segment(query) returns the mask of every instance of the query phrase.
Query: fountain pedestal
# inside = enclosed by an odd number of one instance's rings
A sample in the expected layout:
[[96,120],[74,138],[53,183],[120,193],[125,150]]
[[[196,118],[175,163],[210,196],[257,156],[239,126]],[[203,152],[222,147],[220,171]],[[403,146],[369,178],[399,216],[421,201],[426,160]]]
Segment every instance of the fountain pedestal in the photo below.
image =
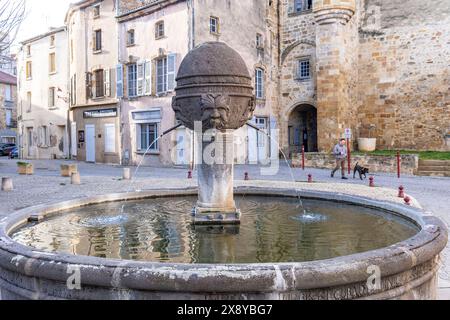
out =
[[193,219],[195,224],[236,224],[240,223],[240,213],[235,204],[233,191],[234,163],[234,130],[228,130],[220,131],[214,130],[212,134],[203,134],[201,162],[196,165],[198,172],[198,184],[199,188],[197,205],[193,210]]
[[199,192],[197,204],[192,213],[194,224],[238,224],[240,220],[240,214],[235,204],[233,193],[234,131],[245,125],[252,118],[255,107],[255,100],[251,78],[244,60],[237,52],[224,43],[220,42],[207,42],[191,50],[182,61],[178,71],[176,93],[171,104],[177,120],[187,128],[194,130],[196,136],[203,140],[197,142],[195,149],[203,150],[194,159],[197,163]]

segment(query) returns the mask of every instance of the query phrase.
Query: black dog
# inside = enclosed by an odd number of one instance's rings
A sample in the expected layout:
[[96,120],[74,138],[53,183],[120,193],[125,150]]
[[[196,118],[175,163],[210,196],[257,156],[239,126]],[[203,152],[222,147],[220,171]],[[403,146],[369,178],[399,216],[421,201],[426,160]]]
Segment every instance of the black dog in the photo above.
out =
[[366,174],[370,173],[369,172],[369,169],[365,167],[360,166],[357,162],[354,168],[354,171],[353,178],[355,178],[355,175],[357,171],[359,174],[360,179],[363,180],[362,176],[364,176],[364,178],[367,178]]

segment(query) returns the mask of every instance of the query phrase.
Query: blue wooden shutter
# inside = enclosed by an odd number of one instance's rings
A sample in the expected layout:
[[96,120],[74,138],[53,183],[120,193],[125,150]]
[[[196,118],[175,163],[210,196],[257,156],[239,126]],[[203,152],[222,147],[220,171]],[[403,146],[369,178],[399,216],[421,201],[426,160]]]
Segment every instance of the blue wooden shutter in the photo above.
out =
[[124,82],[123,75],[123,67],[120,63],[116,68],[116,86],[117,96],[118,98],[122,98],[123,96],[123,80]]

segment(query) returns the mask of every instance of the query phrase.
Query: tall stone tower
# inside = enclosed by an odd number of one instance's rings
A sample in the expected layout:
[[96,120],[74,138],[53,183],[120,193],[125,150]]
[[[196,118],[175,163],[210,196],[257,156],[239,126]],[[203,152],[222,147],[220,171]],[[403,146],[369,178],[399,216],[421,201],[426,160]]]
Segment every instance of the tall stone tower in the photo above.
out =
[[316,26],[317,92],[318,143],[320,151],[329,151],[338,138],[342,136],[345,128],[356,128],[356,123],[355,111],[357,106],[356,99],[357,63],[358,35],[355,15],[356,7],[355,0],[315,0],[313,10]]

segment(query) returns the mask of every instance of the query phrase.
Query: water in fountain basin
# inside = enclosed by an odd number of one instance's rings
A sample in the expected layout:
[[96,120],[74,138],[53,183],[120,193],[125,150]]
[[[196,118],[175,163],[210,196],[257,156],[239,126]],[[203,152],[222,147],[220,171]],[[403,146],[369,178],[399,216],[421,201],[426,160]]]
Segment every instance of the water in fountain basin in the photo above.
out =
[[278,141],[275,140],[271,135],[257,127],[247,123],[247,125],[256,130],[263,133],[264,134],[276,145],[278,150],[282,155],[287,166],[288,166],[291,178],[291,180],[294,186],[293,188],[296,193],[296,194],[298,201],[298,205],[297,207],[301,209],[304,216],[306,213],[306,211],[303,205],[302,199],[300,194],[298,190],[295,186],[296,182],[294,174],[291,166],[286,155],[283,151],[279,146]]
[[183,263],[237,263],[307,261],[330,258],[385,247],[410,237],[418,232],[418,228],[407,220],[368,208],[333,202],[307,199],[303,200],[304,205],[311,214],[299,215],[296,198],[249,196],[239,203],[242,213],[240,226],[202,226],[192,225],[189,212],[196,201],[196,196],[185,196],[127,201],[125,212],[121,217],[117,215],[121,202],[102,203],[68,210],[53,214],[39,223],[31,223],[14,232],[11,236],[14,240],[41,250],[64,252],[79,255],[147,261]]
[[[135,170],[133,176],[132,174],[131,180],[129,184],[129,188],[126,193],[130,193],[132,190],[133,184],[136,179],[137,174],[139,169],[143,163],[145,157],[150,150],[156,142],[158,142],[164,135],[168,133],[169,132],[166,132],[156,138],[148,147],[145,151],[138,165]],[[121,207],[120,211],[120,215],[123,215],[124,211],[124,207],[126,203],[126,200]],[[137,191],[139,190],[134,190]]]

